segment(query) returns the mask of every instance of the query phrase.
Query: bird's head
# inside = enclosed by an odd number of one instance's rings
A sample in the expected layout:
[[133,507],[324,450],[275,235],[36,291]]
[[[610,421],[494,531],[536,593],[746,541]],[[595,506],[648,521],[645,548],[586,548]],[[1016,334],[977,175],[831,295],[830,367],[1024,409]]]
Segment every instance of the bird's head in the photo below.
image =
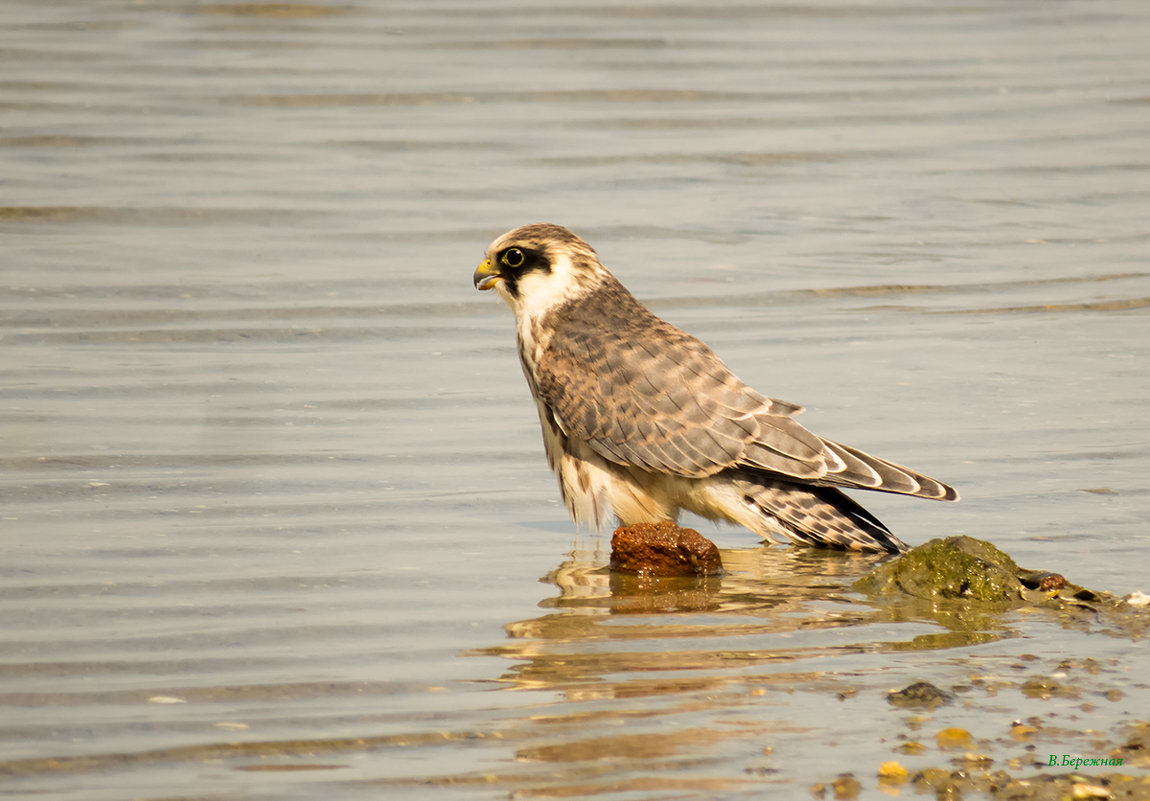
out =
[[553,224],[531,224],[510,231],[495,239],[489,246],[473,277],[475,287],[480,290],[496,290],[518,316],[534,317],[562,303],[575,300],[588,293],[609,274],[599,261],[595,252],[587,243],[567,229]]

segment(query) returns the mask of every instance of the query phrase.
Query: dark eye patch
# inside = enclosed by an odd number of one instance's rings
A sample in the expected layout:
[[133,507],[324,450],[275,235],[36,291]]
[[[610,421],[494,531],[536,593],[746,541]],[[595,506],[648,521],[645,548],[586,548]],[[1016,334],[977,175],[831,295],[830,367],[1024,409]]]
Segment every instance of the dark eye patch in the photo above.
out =
[[529,272],[534,271],[550,272],[551,266],[543,251],[519,246],[512,246],[500,251],[496,257],[507,288],[514,295],[518,294],[517,284],[520,277]]

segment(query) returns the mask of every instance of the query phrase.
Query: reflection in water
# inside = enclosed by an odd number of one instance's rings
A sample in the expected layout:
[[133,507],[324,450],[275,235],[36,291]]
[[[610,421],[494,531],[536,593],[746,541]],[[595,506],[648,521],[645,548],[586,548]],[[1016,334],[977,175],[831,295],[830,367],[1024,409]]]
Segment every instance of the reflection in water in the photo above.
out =
[[[770,547],[723,551],[725,575],[699,578],[655,578],[611,573],[601,555],[576,552],[544,579],[560,588],[560,596],[543,601],[539,606],[554,611],[537,618],[512,623],[505,627],[512,642],[477,652],[529,663],[517,666],[508,678],[523,686],[537,686],[542,675],[550,676],[550,683],[568,681],[575,676],[657,669],[695,669],[727,665],[796,661],[825,654],[890,649],[950,647],[1001,637],[1001,622],[992,616],[973,614],[970,609],[901,599],[883,604],[872,603],[850,591],[850,583],[887,556],[806,549],[778,549]],[[916,636],[904,642],[871,642],[862,628],[860,638],[817,638],[812,632],[912,620],[932,623],[945,630],[926,638]],[[683,650],[643,651],[638,645],[644,641],[682,641]],[[724,638],[743,638],[744,648],[728,649]],[[797,631],[808,633],[800,645],[789,639]]]
[[[528,741],[515,751],[516,762],[528,772],[500,779],[531,786],[526,795],[556,795],[660,788],[700,788],[708,765],[720,761],[733,748],[762,752],[762,742],[799,734],[818,737],[808,722],[794,719],[790,699],[796,691],[839,702],[870,682],[881,683],[890,652],[952,648],[1011,636],[1002,620],[921,602],[874,603],[849,590],[852,581],[886,556],[767,546],[722,552],[726,573],[720,577],[647,579],[610,573],[605,554],[577,551],[543,579],[559,588],[559,595],[541,602],[545,614],[506,625],[508,642],[469,653],[507,659],[513,664],[501,677],[509,689],[558,693],[559,706],[550,705],[508,724]],[[636,772],[635,777],[606,786],[584,784],[595,775]],[[771,769],[747,768],[757,786],[770,781]],[[540,762],[552,766],[545,775],[529,771]]]
[[[1007,636],[1001,620],[913,600],[876,605],[849,591],[849,583],[886,556],[765,547],[722,552],[727,573],[720,577],[652,579],[611,573],[600,556],[578,551],[545,578],[560,589],[560,596],[540,603],[549,613],[507,625],[509,642],[473,653],[505,658],[517,663],[502,677],[517,689],[560,690],[572,698],[619,697],[694,691],[731,683],[760,685],[814,680],[822,676],[818,665],[804,662],[880,651],[946,648],[982,642]],[[887,640],[892,631],[881,623],[908,622],[930,623],[939,630],[924,632],[920,626],[908,626],[903,639]],[[748,667],[803,666],[800,672],[747,674]]]
[[[367,734],[391,716],[369,714],[337,718],[361,732],[358,736],[222,741],[188,746],[64,758],[34,758],[0,763],[0,773],[22,777],[212,761],[246,772],[318,771],[354,766],[354,755],[382,755],[385,761],[409,754],[417,761],[451,754],[447,769],[437,776],[374,778],[361,783],[381,787],[496,785],[528,798],[662,790],[750,792],[824,769],[819,759],[794,744],[826,737],[827,719],[846,698],[881,697],[893,652],[953,648],[1011,636],[1002,619],[922,602],[874,603],[848,589],[855,578],[889,556],[770,546],[722,552],[726,573],[719,577],[653,579],[611,574],[604,552],[575,551],[543,580],[558,588],[558,595],[539,602],[544,614],[506,625],[507,642],[465,652],[463,656],[496,657],[513,663],[498,680],[499,690],[532,691],[525,710],[505,701],[464,727]],[[480,748],[502,769],[469,770],[461,753]],[[789,779],[778,778],[769,758],[776,744],[788,748]],[[731,776],[731,759],[747,765],[742,776]],[[205,701],[192,690],[182,690],[183,700]],[[508,759],[491,758],[490,750],[508,749]],[[386,694],[386,686],[358,690]]]

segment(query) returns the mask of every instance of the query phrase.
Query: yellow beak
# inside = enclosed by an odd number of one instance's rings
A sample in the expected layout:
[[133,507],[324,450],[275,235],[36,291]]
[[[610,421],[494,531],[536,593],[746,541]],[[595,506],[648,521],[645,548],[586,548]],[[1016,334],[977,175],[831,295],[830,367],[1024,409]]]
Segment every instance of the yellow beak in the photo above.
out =
[[476,269],[473,276],[473,281],[476,288],[481,291],[493,289],[497,281],[502,280],[502,276],[498,268],[492,263],[491,259],[485,259]]

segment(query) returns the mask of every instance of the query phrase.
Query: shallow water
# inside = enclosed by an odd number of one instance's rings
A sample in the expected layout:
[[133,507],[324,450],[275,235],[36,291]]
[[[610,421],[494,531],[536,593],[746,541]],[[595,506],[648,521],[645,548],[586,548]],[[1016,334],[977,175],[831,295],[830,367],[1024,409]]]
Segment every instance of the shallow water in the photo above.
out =
[[[1120,594],[1145,588],[1150,559],[1149,215],[1150,13],[1142,2],[740,6],[471,3],[232,4],[25,2],[7,2],[0,40],[0,230],[6,249],[0,280],[0,775],[0,794],[46,798],[668,797],[807,797],[810,785],[852,770],[870,794],[878,763],[947,764],[951,754],[897,755],[898,744],[962,725],[1000,766],[1095,750],[1150,709],[1144,642],[1035,614],[957,621],[940,610],[876,606],[846,589],[869,560],[759,545],[749,533],[689,520],[722,546],[730,573],[718,581],[643,593],[604,574],[609,537],[575,530],[560,506],[515,354],[509,311],[471,287],[471,272],[491,238],[521,223],[550,219],[581,232],[629,287],[663,316],[707,340],[749,384],[805,406],[810,428],[952,482],[964,496],[956,506],[868,496],[865,503],[911,545],[958,532],[993,541],[1022,563]],[[885,703],[885,692],[918,679],[963,689],[962,702],[916,718]],[[1036,698],[1020,689],[1026,678],[1089,673],[1063,663],[1096,658],[1081,698]],[[1036,716],[1062,732],[1037,744],[1003,742],[1012,721]]]

